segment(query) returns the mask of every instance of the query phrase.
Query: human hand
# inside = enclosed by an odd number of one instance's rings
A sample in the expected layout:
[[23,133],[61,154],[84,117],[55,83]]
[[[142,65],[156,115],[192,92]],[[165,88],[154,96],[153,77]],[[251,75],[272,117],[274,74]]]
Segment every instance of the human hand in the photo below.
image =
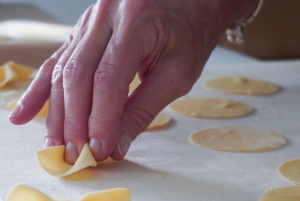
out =
[[[101,161],[110,156],[117,161],[123,159],[129,148],[131,143],[140,133],[144,131],[158,113],[171,102],[188,92],[199,77],[204,66],[220,35],[229,24],[240,15],[242,11],[232,11],[237,1],[231,0],[226,1],[227,11],[220,6],[224,4],[222,0],[211,2],[200,0],[181,1],[173,0],[100,0],[95,4],[88,8],[75,27],[73,32],[63,46],[42,65],[36,77],[10,116],[10,121],[15,124],[23,124],[33,119],[42,107],[46,100],[50,98],[50,106],[46,126],[45,146],[48,147],[66,144],[65,160],[74,164],[84,144],[88,141],[92,153],[96,160]],[[142,84],[128,97],[129,85],[138,71]],[[245,7],[245,1],[249,2],[252,0],[246,0],[239,3]],[[229,1],[233,6],[227,5]]]

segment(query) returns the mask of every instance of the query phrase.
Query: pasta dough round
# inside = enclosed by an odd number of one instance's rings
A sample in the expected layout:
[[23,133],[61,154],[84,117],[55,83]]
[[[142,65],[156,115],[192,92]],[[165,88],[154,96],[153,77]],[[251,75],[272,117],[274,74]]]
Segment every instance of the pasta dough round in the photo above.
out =
[[[55,201],[40,191],[34,188],[24,185],[20,184],[16,186],[10,191],[10,192],[7,198],[7,201]],[[81,198],[80,201],[130,201],[131,199],[131,194],[129,190],[124,188],[116,188],[114,189],[110,189],[96,192],[90,193]],[[62,200],[55,200],[58,201],[64,201]]]
[[90,166],[93,167],[97,166],[97,162],[95,161],[93,156],[89,149],[88,143],[86,143],[83,148],[77,160],[74,165],[69,165],[71,164],[66,163],[64,159],[65,145],[52,147],[36,151],[36,155],[39,163],[46,172],[53,176],[62,177],[72,174],[78,171]]
[[176,101],[170,104],[169,108],[178,113],[185,116],[200,118],[232,118],[245,116],[251,113],[252,109],[248,106],[239,102],[228,100],[208,98],[191,98],[193,99],[188,99]]
[[161,128],[169,124],[171,120],[171,118],[166,115],[162,113],[159,113],[148,127],[147,130],[152,130]]
[[272,132],[266,131],[259,131],[251,128],[239,127],[221,127],[219,128],[213,128],[204,130],[200,130],[194,133],[190,137],[190,141],[193,143],[209,149],[234,152],[251,152],[264,151],[277,148],[282,146],[286,143],[286,139],[282,136],[278,134]]
[[281,164],[278,168],[278,170],[281,176],[282,176],[289,181],[295,184],[300,185],[300,159],[297,159],[293,160],[287,161]]
[[243,77],[222,77],[224,78],[219,78],[208,81],[204,84],[204,88],[213,90],[218,91],[224,93],[232,94],[251,95],[267,95],[275,93],[278,91],[278,87],[275,85],[271,83],[254,79],[247,78]]
[[300,186],[284,186],[286,187],[282,187],[271,189],[265,192],[265,193],[260,199],[260,201],[299,201],[300,199]]

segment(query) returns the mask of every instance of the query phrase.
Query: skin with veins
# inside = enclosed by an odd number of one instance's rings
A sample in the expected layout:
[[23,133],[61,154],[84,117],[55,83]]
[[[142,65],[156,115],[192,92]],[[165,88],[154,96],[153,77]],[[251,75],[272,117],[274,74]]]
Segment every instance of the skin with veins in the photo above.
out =
[[290,182],[291,182],[297,185],[300,185],[300,159],[297,159],[293,160],[287,161],[281,164],[278,168],[278,170],[281,176],[282,176]]
[[222,127],[218,128],[213,128],[204,130],[200,130],[194,133],[190,137],[190,141],[195,144],[209,149],[233,152],[253,152],[264,151],[278,148],[286,144],[286,139],[282,136],[276,133],[271,132],[267,131],[257,130],[251,128],[239,127]]
[[275,85],[271,83],[263,81],[248,78],[240,77],[222,77],[224,78],[219,78],[208,81],[204,84],[204,88],[211,90],[213,90],[224,93],[233,94],[248,95],[252,96],[257,95],[269,95],[277,92],[279,88]]
[[[68,201],[66,200],[54,200],[40,191],[34,188],[24,185],[21,184],[16,186],[10,191],[6,201]],[[80,199],[80,201],[130,201],[131,199],[131,195],[129,190],[124,188],[114,188],[116,189],[112,189],[95,192],[87,194]]]
[[300,199],[300,186],[284,186],[286,187],[282,187],[271,189],[265,192],[265,193],[260,199],[260,201],[299,201]]
[[173,102],[169,106],[170,109],[179,114],[186,116],[200,118],[232,118],[245,116],[251,113],[252,109],[248,106],[239,102],[228,100],[208,98],[194,98],[190,99],[186,99]]

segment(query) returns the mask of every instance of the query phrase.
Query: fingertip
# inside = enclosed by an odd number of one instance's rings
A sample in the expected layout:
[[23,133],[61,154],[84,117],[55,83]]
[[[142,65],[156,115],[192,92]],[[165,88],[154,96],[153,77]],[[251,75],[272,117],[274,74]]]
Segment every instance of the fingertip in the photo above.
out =
[[44,148],[47,148],[55,146],[55,142],[50,138],[47,138],[45,139]]
[[89,147],[92,154],[96,161],[99,161],[101,156],[101,154],[102,142],[99,140],[95,138],[91,138],[89,143]]
[[15,109],[13,109],[13,110],[8,117],[9,121],[13,124],[15,125],[19,125],[24,124],[24,122],[20,120],[19,116],[20,112],[22,109],[22,105],[17,105]]
[[111,158],[117,161],[123,160],[127,153],[130,147],[133,140],[132,139],[131,135],[129,135],[125,130],[121,135],[118,143],[116,148],[113,153],[112,152]]
[[68,142],[66,143],[65,156],[65,161],[70,164],[74,164],[78,158],[79,157],[77,148],[72,142]]

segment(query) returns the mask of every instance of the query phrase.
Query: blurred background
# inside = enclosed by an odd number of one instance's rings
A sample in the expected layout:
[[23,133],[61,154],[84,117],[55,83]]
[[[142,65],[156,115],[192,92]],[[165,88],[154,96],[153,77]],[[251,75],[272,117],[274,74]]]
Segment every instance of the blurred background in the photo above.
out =
[[[21,4],[29,4],[52,16],[61,22],[64,23],[68,24],[73,25],[77,22],[78,18],[81,16],[88,6],[96,2],[96,0],[61,0],[57,1],[51,0],[0,0],[0,6],[2,6],[10,4],[16,4],[14,5]],[[26,15],[26,12],[22,14]]]
[[[273,0],[270,4],[264,7],[254,22],[247,27],[245,36],[246,42],[242,45],[232,45],[227,42],[225,35],[219,40],[219,46],[215,52],[219,53],[223,55],[219,60],[225,59],[230,60],[234,59],[234,54],[229,53],[231,50],[246,58],[251,58],[259,60],[271,60],[294,59],[300,59],[300,0],[290,0],[286,1],[278,0]],[[21,20],[37,20],[43,22],[53,23],[67,25],[70,29],[76,22],[89,5],[96,2],[96,0],[62,0],[58,1],[48,0],[0,0],[0,24],[5,21],[14,19]],[[38,42],[22,40],[4,40],[5,37],[1,36],[1,25],[0,27],[0,63],[4,63],[8,60],[12,60],[37,67],[57,49],[62,43],[62,41],[50,41]],[[232,55],[229,59],[228,54]]]

